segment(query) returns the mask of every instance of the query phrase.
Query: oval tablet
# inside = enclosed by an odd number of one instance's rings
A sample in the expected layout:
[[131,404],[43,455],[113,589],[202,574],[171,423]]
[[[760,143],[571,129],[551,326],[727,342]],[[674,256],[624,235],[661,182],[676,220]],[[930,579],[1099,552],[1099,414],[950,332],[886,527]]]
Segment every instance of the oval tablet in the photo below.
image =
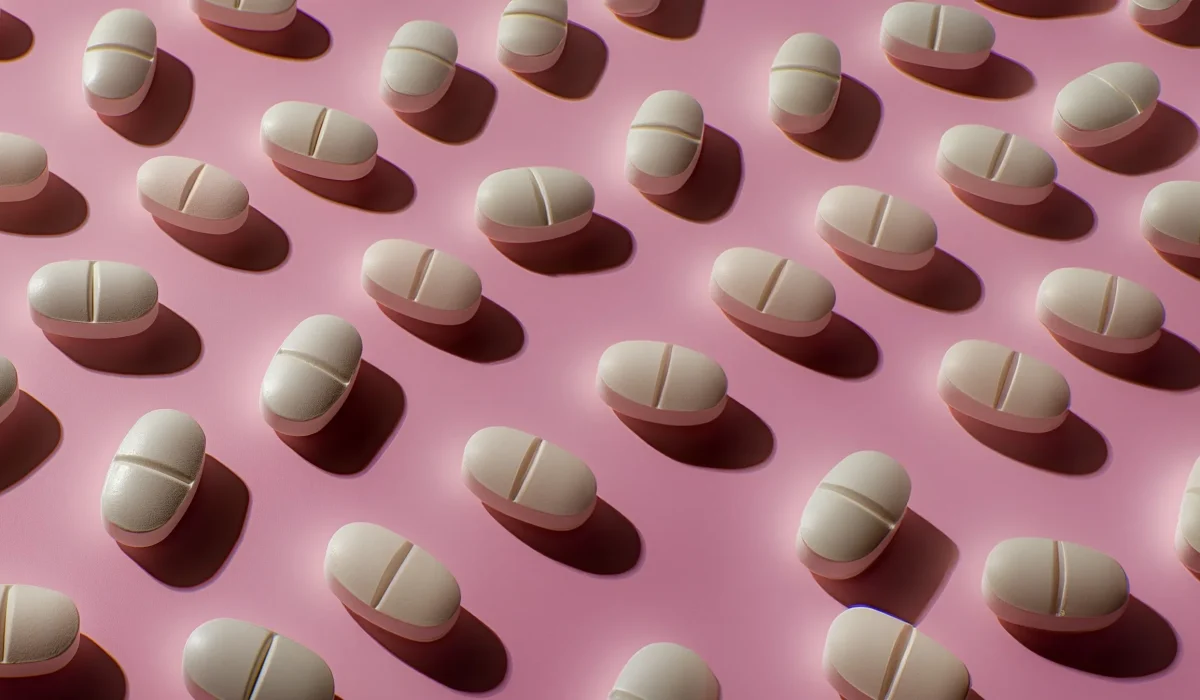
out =
[[363,288],[372,299],[389,309],[419,321],[441,325],[459,325],[471,319],[479,307],[482,297],[482,283],[477,273],[467,264],[444,252],[405,239],[385,239],[372,244],[364,254],[361,280]]
[[791,337],[808,337],[825,330],[831,318],[837,296],[832,284],[819,273],[773,253],[755,248],[741,247],[726,250],[714,262],[709,285],[710,295],[718,307],[735,319],[769,332]]
[[995,29],[984,16],[956,6],[921,2],[901,2],[888,9],[882,18],[880,42],[885,54],[902,62],[943,69],[970,69],[982,65],[989,56],[995,41]]
[[539,437],[508,427],[489,427],[476,432],[468,441],[464,449],[462,473],[468,488],[488,506],[510,517],[548,530],[565,531],[577,528],[590,517],[597,503],[597,485],[595,475],[582,460],[564,449]]
[[141,105],[153,81],[156,66],[157,46],[157,32],[153,21],[143,12],[133,9],[115,9],[102,16],[95,26],[88,40],[83,59],[82,71],[85,97],[89,106],[100,115],[119,116],[133,112]]
[[594,188],[586,178],[570,170],[554,167],[526,167],[500,171],[486,177],[477,190],[475,209],[476,224],[483,233],[493,240],[508,243],[533,243],[566,236],[581,230],[591,220],[595,201]]
[[840,51],[835,43],[822,35],[813,33],[799,33],[787,39],[777,53],[772,64],[769,82],[769,115],[773,122],[786,133],[807,134],[818,130],[827,124],[835,108],[840,91],[842,78]]
[[260,403],[264,419],[278,433],[294,436],[304,436],[316,433],[332,420],[350,393],[359,370],[363,346],[359,332],[348,322],[334,315],[316,315],[301,321],[285,339],[268,366],[261,386]]
[[866,263],[894,270],[911,271],[925,266],[936,255],[937,227],[932,217],[923,209],[901,198],[867,187],[847,185],[832,188],[823,195],[817,206],[816,228],[821,238],[836,251]]
[[198,488],[205,456],[206,437],[199,424],[187,414],[176,410],[162,409],[146,413],[134,424],[121,443],[111,463],[102,493],[101,508],[107,532],[119,543],[134,547],[147,547],[160,543],[174,530],[189,506]]
[[1039,287],[1036,306],[1038,319],[1052,333],[1068,340],[1106,352],[1127,354],[1141,352],[1150,348],[1158,341],[1165,318],[1165,310],[1159,297],[1147,288],[1130,280],[1101,271],[1083,268],[1061,268],[1048,274]]
[[620,342],[609,347],[600,358],[597,376],[597,387],[602,400],[616,412],[643,421],[672,426],[693,426],[710,422],[719,416],[727,402],[727,377],[720,365],[710,358],[694,350],[665,342],[639,340]]
[[1057,94],[1053,123],[1055,134],[1067,145],[1075,147],[1094,147],[1114,142],[1134,132],[1150,119],[1160,94],[1160,82],[1156,73],[1143,64],[1132,62],[1119,62],[1102,66],[1071,81]]
[[203,20],[229,27],[253,31],[279,31],[291,25],[297,13],[297,0],[190,0],[191,9]]
[[965,665],[947,649],[909,624],[871,608],[855,607],[843,611],[833,622],[828,632],[823,657],[823,666],[827,680],[845,700],[964,700],[970,691],[971,680]]
[[332,671],[319,655],[296,642],[272,631],[241,620],[223,618],[208,621],[196,628],[187,639],[183,652],[183,674],[186,688],[195,700],[244,700],[248,698],[267,700],[333,700],[335,687]]
[[139,267],[126,263],[103,261],[69,260],[47,264],[35,272],[28,283],[27,296],[32,319],[40,329],[54,335],[90,339],[107,339],[130,336],[143,332],[152,325],[159,311],[157,282],[151,274]]
[[605,5],[616,15],[627,18],[635,18],[647,16],[655,11],[660,4],[660,0],[605,0]]
[[1114,559],[1094,549],[1071,543],[1041,538],[1016,538],[1002,541],[991,551],[985,563],[982,588],[986,604],[1000,619],[1019,626],[1055,632],[1088,632],[1108,627],[1120,617],[1129,601],[1129,584],[1125,571]]
[[381,526],[361,522],[344,525],[332,536],[327,549],[324,567],[326,581],[335,595],[351,611],[384,630],[413,641],[430,642],[443,638],[454,625],[460,613],[461,593],[455,577],[430,554],[403,537]]
[[1140,217],[1141,229],[1144,237],[1154,248],[1163,253],[1193,258],[1200,258],[1200,182],[1190,181],[1169,181],[1155,187],[1146,195]]
[[79,646],[80,618],[76,605],[69,597],[57,591],[36,586],[15,584],[0,584],[0,609],[4,614],[0,619],[0,636],[5,643],[0,662],[0,678],[16,678],[46,675],[64,668],[74,657]]
[[1064,377],[1054,368],[1030,356],[993,342],[981,340],[964,340],[953,345],[944,355],[938,374],[938,393],[948,406],[968,416],[1003,429],[1027,433],[1046,433],[1058,427],[1066,420],[1070,405],[1070,389]]
[[1178,559],[1190,570],[1200,574],[1200,458],[1194,463],[1187,480],[1179,514],[1175,536],[1175,546]]
[[511,0],[503,11],[499,24],[497,42],[497,56],[500,63],[515,73],[538,73],[549,69],[557,63],[564,49],[568,33],[568,0]]
[[1013,205],[1031,205],[1045,200],[1054,189],[1058,170],[1055,161],[1044,149],[1023,137],[985,125],[958,125],[946,131],[940,141],[936,165],[938,175],[948,183],[966,192],[992,201]]
[[380,93],[384,102],[395,111],[403,113],[421,112],[430,109],[446,94],[454,77],[458,52],[457,40],[454,31],[440,23],[426,20],[415,20],[406,23],[396,32],[386,51],[381,70]]
[[44,148],[34,140],[15,134],[0,132],[0,204],[28,200],[35,197],[43,191],[49,179],[48,156]]
[[158,219],[182,228],[206,234],[226,234],[238,230],[245,222],[249,213],[249,192],[242,182],[224,170],[195,159],[176,156],[159,156],[146,161],[137,172],[137,185],[139,200],[143,208]]
[[18,374],[14,365],[8,358],[0,355],[0,423],[12,415],[20,398]]
[[319,178],[343,181],[357,180],[369,174],[375,166],[379,140],[374,130],[364,122],[344,112],[309,102],[287,101],[276,104],[266,111],[261,121],[260,134],[261,147],[272,160],[285,167]]
[[1192,0],[1129,0],[1129,11],[1134,21],[1143,26],[1154,26],[1166,24],[1174,21],[1182,16],[1191,4]]
[[631,124],[626,143],[625,172],[627,180],[644,195],[666,195],[679,190],[691,176],[699,159],[704,135],[704,114],[701,105],[690,95],[681,91],[665,90],[650,95],[638,109]]
[[720,687],[718,681],[706,662],[694,651],[674,643],[660,642],[647,645],[634,654],[622,669],[609,696],[609,700],[720,700]]
[[866,570],[884,550],[900,525],[907,508],[911,491],[911,480],[903,466],[888,455],[875,451],[861,451],[850,455],[834,466],[817,487],[804,509],[796,541],[796,550],[803,564],[814,573],[829,579],[848,579]]

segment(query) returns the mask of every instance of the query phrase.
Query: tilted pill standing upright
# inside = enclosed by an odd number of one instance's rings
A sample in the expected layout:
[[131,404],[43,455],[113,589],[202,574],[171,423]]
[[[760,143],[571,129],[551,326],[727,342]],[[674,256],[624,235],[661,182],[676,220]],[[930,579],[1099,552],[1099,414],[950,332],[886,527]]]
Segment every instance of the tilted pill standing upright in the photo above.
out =
[[262,119],[260,129],[260,144],[267,156],[280,165],[311,176],[333,180],[348,181],[360,179],[371,172],[376,162],[378,146],[378,135],[368,124],[344,112],[314,103],[287,101],[276,104],[267,110]]
[[80,616],[75,603],[67,596],[55,590],[29,585],[0,584],[0,631],[4,646],[0,653],[0,679],[39,676],[54,673],[63,668],[75,657],[80,641]]
[[634,654],[619,673],[607,700],[719,700],[721,694],[719,682],[703,658],[689,648],[669,642],[660,642],[647,645]]
[[1149,120],[1157,104],[1161,88],[1159,79],[1155,72],[1143,64],[1132,62],[1120,62],[1103,65],[1073,80],[1061,89],[1055,100],[1053,123],[1054,133],[1067,145],[1075,147],[1094,147],[1109,144],[1130,135]]
[[167,223],[196,232],[217,235],[231,233],[242,227],[249,215],[249,192],[242,182],[224,170],[195,159],[177,156],[158,156],[145,162],[137,171],[137,186],[140,204],[151,215]]
[[100,115],[119,116],[133,112],[142,104],[153,81],[157,62],[157,32],[153,21],[143,12],[133,9],[115,9],[102,16],[95,26],[88,40],[83,59],[83,82],[85,97],[90,107]]
[[1180,508],[1175,535],[1175,547],[1178,558],[1189,570],[1200,574],[1200,458],[1193,465],[1187,480]]
[[595,201],[594,188],[585,177],[564,168],[538,166],[503,170],[486,177],[477,190],[475,206],[475,221],[480,230],[492,240],[508,243],[534,243],[567,236],[584,228],[592,217]]
[[18,374],[16,368],[8,358],[0,355],[0,423],[12,415],[20,398]]
[[710,358],[694,350],[666,342],[640,340],[620,342],[609,347],[600,358],[597,374],[597,389],[602,400],[614,411],[638,420],[672,426],[694,426],[710,422],[719,416],[727,403],[727,377],[720,365]]
[[835,187],[826,192],[818,202],[815,224],[819,235],[835,251],[871,265],[901,271],[917,270],[928,264],[936,254],[937,225],[928,212],[902,198],[867,187],[847,185]]
[[626,179],[644,195],[669,195],[682,188],[693,173],[701,153],[705,126],[703,108],[691,95],[680,91],[664,90],[650,95],[637,110],[627,134],[625,168]]
[[834,111],[839,96],[842,80],[840,51],[835,43],[822,35],[813,33],[800,33],[789,37],[779,49],[772,64],[770,73],[768,110],[771,120],[784,132],[795,134],[807,134],[818,130],[827,124]]
[[1028,139],[986,125],[959,125],[946,130],[940,141],[936,165],[938,175],[949,184],[971,194],[996,202],[1013,205],[1033,205],[1045,200],[1054,190],[1058,167],[1050,154]]
[[143,332],[152,325],[159,312],[158,286],[153,276],[141,268],[130,264],[106,261],[69,260],[47,264],[33,274],[26,289],[31,316],[35,324],[48,334],[89,339],[107,339],[131,336]]
[[402,25],[395,34],[384,55],[379,88],[382,100],[396,112],[407,113],[423,112],[431,108],[444,97],[455,77],[458,45],[455,33],[443,24],[426,20],[413,20]]
[[291,25],[297,14],[297,0],[190,0],[191,9],[203,20],[233,28],[254,31],[279,31]]
[[264,419],[277,432],[285,435],[302,436],[314,434],[326,426],[341,408],[353,387],[360,367],[363,346],[361,337],[353,325],[337,316],[317,315],[301,321],[286,338],[271,360],[261,385],[260,404]]
[[709,290],[711,297],[719,308],[730,316],[742,322],[769,332],[790,337],[806,337],[815,335],[825,329],[831,320],[836,297],[832,284],[820,273],[768,251],[746,247],[726,249],[716,260],[711,271]]
[[372,244],[364,254],[361,280],[363,288],[372,299],[387,308],[419,321],[441,325],[457,325],[469,321],[479,308],[482,298],[482,283],[477,273],[465,263],[447,253],[405,239],[385,239]]
[[568,0],[511,0],[503,11],[498,27],[497,56],[500,63],[515,73],[538,73],[549,69],[557,63],[563,52],[568,35]]
[[938,374],[937,389],[940,396],[949,407],[970,417],[1003,429],[1027,433],[1047,433],[1065,423],[1070,405],[1070,390],[1066,380],[1056,369],[1037,359],[994,342],[979,340],[964,340],[955,344],[945,353]]
[[1106,352],[1127,354],[1141,352],[1150,348],[1159,340],[1165,319],[1165,310],[1161,301],[1153,291],[1131,280],[1101,271],[1083,268],[1061,268],[1048,274],[1039,287],[1036,308],[1039,321],[1050,331],[1061,338]]
[[183,651],[182,667],[185,686],[195,700],[285,700],[333,700],[335,689],[333,673],[323,659],[314,652],[289,638],[254,624],[236,619],[222,618],[208,621],[196,628],[187,639]]
[[1171,23],[1183,16],[1191,4],[1192,0],[1129,0],[1128,9],[1134,21],[1143,26],[1156,26]]
[[1146,195],[1140,217],[1141,230],[1144,238],[1156,249],[1162,253],[1192,258],[1200,258],[1200,181],[1169,181],[1155,187]]
[[888,9],[882,19],[880,41],[884,52],[898,61],[942,69],[971,69],[982,65],[989,56],[995,41],[995,29],[984,16],[956,6],[922,2],[901,2]]
[[0,204],[28,200],[34,198],[44,190],[49,179],[48,156],[44,148],[34,140],[15,134],[0,132]]

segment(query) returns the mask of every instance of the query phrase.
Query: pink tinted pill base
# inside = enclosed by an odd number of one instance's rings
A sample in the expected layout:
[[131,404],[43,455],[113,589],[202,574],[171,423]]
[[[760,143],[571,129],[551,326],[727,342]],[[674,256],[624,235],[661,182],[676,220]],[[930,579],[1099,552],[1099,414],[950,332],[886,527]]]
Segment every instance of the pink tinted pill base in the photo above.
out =
[[16,408],[21,396],[21,390],[19,386],[17,389],[9,399],[2,403],[0,403],[0,425],[6,419],[12,415]]
[[224,235],[236,232],[243,226],[248,219],[250,208],[245,208],[237,215],[228,219],[207,219],[182,213],[162,205],[144,194],[139,193],[139,202],[144,209],[154,217],[173,226],[208,235]]
[[1022,433],[1039,434],[1048,433],[1060,427],[1070,415],[1070,411],[1048,418],[1034,418],[1005,412],[985,406],[976,401],[961,391],[950,382],[939,377],[937,388],[938,394],[949,408],[967,416],[1004,430]]
[[858,576],[868,570],[883,553],[903,523],[903,516],[884,538],[880,545],[870,552],[867,556],[857,560],[845,562],[834,561],[821,556],[809,549],[802,536],[797,536],[796,543],[796,549],[800,562],[812,573],[823,578],[834,580],[846,580]]
[[565,37],[552,52],[547,54],[532,56],[522,55],[508,50],[501,46],[497,46],[496,51],[497,59],[501,65],[516,73],[523,74],[534,74],[549,70],[558,62],[564,51],[566,44]]
[[412,642],[425,643],[432,643],[442,639],[452,630],[461,615],[462,607],[458,608],[447,622],[434,627],[421,627],[407,624],[390,617],[363,603],[331,575],[325,579],[331,592],[349,611],[378,628]]
[[442,326],[458,326],[470,321],[476,314],[482,302],[482,297],[465,309],[453,310],[435,309],[390,292],[363,275],[361,281],[364,291],[378,303],[390,310],[417,321]]
[[129,322],[85,323],[67,321],[51,318],[31,309],[30,314],[35,325],[48,334],[64,337],[92,340],[107,340],[128,337],[140,334],[150,328],[158,316],[160,305],[156,304],[150,312]]
[[324,179],[338,181],[352,181],[360,179],[371,173],[375,166],[378,157],[373,155],[368,160],[354,164],[343,164],[320,160],[312,157],[302,155],[277,146],[267,139],[261,138],[262,151],[274,162],[295,171]]
[[155,58],[151,62],[145,81],[136,93],[128,97],[119,99],[112,99],[101,97],[93,93],[85,87],[83,90],[86,102],[98,115],[113,117],[125,116],[134,112],[142,105],[154,81],[158,64],[157,48]]
[[282,30],[291,25],[297,14],[297,4],[293,3],[287,11],[278,14],[244,11],[223,6],[204,0],[190,0],[191,9],[200,19],[231,28],[260,32],[272,32]]
[[644,422],[673,427],[696,427],[712,422],[723,412],[728,401],[728,396],[723,396],[715,406],[699,411],[676,411],[659,409],[632,401],[609,388],[603,380],[597,378],[596,382],[598,394],[603,402],[619,414]]
[[557,532],[565,532],[576,529],[582,525],[590,518],[596,507],[595,500],[584,512],[571,516],[555,516],[532,509],[504,498],[481,484],[469,473],[462,477],[467,487],[480,501],[493,510],[541,529]]
[[1128,603],[1120,609],[1101,617],[1057,617],[1031,612],[1006,603],[984,587],[983,598],[988,608],[1000,619],[1025,628],[1048,632],[1054,634],[1080,634],[1097,631],[1109,627],[1124,615],[1128,607]]
[[1037,317],[1040,323],[1053,334],[1075,344],[1088,346],[1100,351],[1113,354],[1137,354],[1150,349],[1160,340],[1162,333],[1161,329],[1143,338],[1123,338],[1089,333],[1062,319],[1039,303],[1036,308]]
[[260,409],[262,417],[273,430],[279,434],[294,437],[305,437],[313,435],[321,431],[332,421],[346,401],[354,388],[361,369],[361,361],[346,387],[332,407],[323,415],[310,421],[298,421],[290,420],[276,414],[268,408],[264,402],[260,401]]
[[969,70],[981,66],[991,55],[991,50],[969,53],[956,53],[935,51],[918,47],[890,36],[885,33],[881,33],[880,44],[884,52],[890,57],[899,62],[936,69],[957,70]]
[[68,649],[58,656],[39,662],[16,664],[0,664],[0,679],[11,678],[31,678],[53,674],[63,669],[73,660],[77,653],[81,642],[81,636],[77,635]]
[[1120,140],[1132,134],[1149,121],[1157,106],[1157,102],[1133,118],[1119,124],[1111,128],[1091,131],[1079,130],[1067,122],[1055,111],[1053,119],[1053,129],[1056,136],[1065,143],[1074,148],[1091,148],[1103,146]]
[[773,334],[794,338],[807,338],[818,334],[828,327],[833,315],[832,311],[819,319],[810,322],[792,321],[758,311],[729,295],[716,282],[710,282],[709,293],[715,304],[724,312],[733,318],[743,323]]
[[508,226],[492,220],[476,208],[475,217],[476,225],[483,234],[496,242],[519,244],[534,244],[565,237],[581,231],[592,218],[593,212],[589,211],[585,214],[574,218],[544,226],[530,227]]
[[1045,186],[1037,188],[1020,187],[982,178],[960,168],[939,153],[936,163],[936,170],[939,176],[950,185],[958,189],[994,202],[1016,206],[1030,206],[1044,201],[1054,190],[1057,185],[1054,181]]
[[47,168],[35,179],[25,184],[8,187],[0,188],[0,205],[7,203],[26,201],[34,198],[40,194],[45,188],[49,180],[50,172]]

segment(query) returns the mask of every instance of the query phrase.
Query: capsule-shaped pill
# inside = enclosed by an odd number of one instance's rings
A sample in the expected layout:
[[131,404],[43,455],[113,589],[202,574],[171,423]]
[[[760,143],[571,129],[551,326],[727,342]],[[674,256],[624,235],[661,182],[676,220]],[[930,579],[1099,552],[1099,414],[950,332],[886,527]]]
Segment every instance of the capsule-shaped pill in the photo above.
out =
[[840,51],[835,43],[822,35],[813,33],[799,33],[788,38],[777,52],[770,69],[768,113],[773,122],[784,132],[795,134],[807,134],[818,130],[827,124],[836,106],[842,80]]
[[191,9],[202,20],[237,29],[268,32],[286,29],[294,20],[297,13],[297,0],[190,0]]
[[470,320],[479,308],[482,297],[482,285],[479,276],[470,266],[447,253],[405,239],[385,239],[372,244],[364,254],[361,279],[363,288],[371,298],[388,309],[422,322],[440,325],[458,325]]
[[455,33],[448,27],[437,22],[425,20],[413,20],[401,26],[389,44],[383,60],[379,89],[382,100],[394,111],[402,113],[414,113],[426,111],[442,99],[451,85],[456,69],[458,45]]
[[507,243],[534,243],[562,237],[580,231],[592,218],[595,200],[594,188],[586,178],[570,170],[554,167],[522,167],[495,172],[484,179],[477,191],[475,206],[475,218],[478,228],[492,240]]
[[820,482],[804,509],[796,541],[796,549],[801,562],[813,573],[832,579],[847,579],[862,573],[876,560],[890,542],[905,515],[911,493],[911,480],[904,467],[889,455],[874,451],[862,451],[850,455],[833,467]]
[[1171,23],[1183,16],[1193,0],[1129,0],[1128,10],[1135,22],[1143,26],[1157,26]]
[[869,607],[853,607],[839,614],[828,630],[823,658],[824,672],[829,683],[846,700],[965,700],[970,692],[970,676],[963,662],[941,645],[909,624]]
[[513,428],[496,426],[482,429],[471,436],[464,449],[461,473],[469,489],[485,504],[497,511],[516,519],[548,530],[565,531],[577,528],[590,517],[597,503],[597,485],[595,476],[586,463],[566,450],[544,439]]
[[1200,458],[1193,465],[1187,480],[1180,509],[1175,535],[1175,547],[1178,558],[1189,570],[1200,574]]
[[922,2],[901,2],[888,9],[882,19],[880,40],[882,48],[887,55],[898,61],[934,68],[963,70],[978,67],[987,60],[995,42],[995,29],[983,15],[956,6]]
[[16,134],[0,132],[0,204],[28,200],[35,197],[43,191],[49,179],[48,156],[44,148],[34,140]]
[[817,334],[827,327],[831,319],[836,297],[832,284],[820,273],[771,252],[755,248],[739,247],[726,250],[714,261],[709,284],[710,296],[720,309],[735,319],[769,332],[790,337],[807,337]]
[[719,416],[727,402],[727,376],[716,361],[692,349],[660,341],[637,340],[620,342],[609,347],[600,358],[597,375],[597,389],[602,400],[616,412],[643,421],[672,426],[693,426],[710,422]]
[[334,534],[328,545],[324,564],[325,578],[335,596],[351,611],[380,628],[412,641],[431,642],[443,638],[454,625],[460,613],[461,593],[456,579],[437,559],[405,538],[379,525],[361,522],[345,525]]
[[1151,290],[1131,280],[1101,271],[1083,268],[1060,268],[1048,274],[1039,287],[1036,306],[1038,320],[1050,331],[1061,338],[1106,352],[1126,354],[1142,352],[1158,342],[1165,319],[1165,310],[1159,297]]
[[333,672],[319,655],[289,638],[267,629],[241,620],[222,618],[208,621],[196,628],[187,639],[183,652],[183,672],[185,687],[195,700],[244,700],[248,698],[300,700],[333,700],[335,690]]
[[16,368],[8,358],[0,355],[0,423],[13,414],[20,397],[18,375]]
[[986,605],[1002,620],[1020,626],[1054,632],[1087,632],[1107,628],[1122,615],[1129,601],[1129,585],[1126,573],[1117,561],[1099,551],[1073,543],[1041,538],[1015,538],[1001,542],[993,548],[985,563],[982,590]]
[[981,340],[964,340],[955,344],[945,353],[939,371],[937,383],[939,395],[949,407],[970,417],[1003,429],[1027,433],[1046,433],[1058,427],[1066,420],[1070,405],[1070,390],[1066,380],[1058,371],[1046,363],[997,343]]
[[153,276],[142,268],[126,263],[103,261],[68,260],[47,264],[34,273],[28,284],[27,295],[31,316],[35,324],[45,332],[54,335],[90,339],[107,339],[137,335],[151,326],[158,314],[158,286]]
[[704,114],[701,105],[690,94],[673,90],[663,90],[650,95],[638,109],[632,122],[626,140],[625,172],[627,180],[644,195],[666,195],[679,190],[691,176],[699,159],[704,135]]
[[718,680],[702,657],[688,647],[668,642],[659,642],[647,645],[634,654],[620,672],[609,695],[609,700],[719,700],[721,694]]
[[154,78],[157,54],[157,32],[153,21],[143,12],[133,9],[115,9],[102,16],[95,26],[88,40],[83,59],[83,84],[86,101],[93,110],[102,115],[119,116],[133,112],[142,104]]
[[1148,121],[1157,104],[1161,88],[1159,79],[1155,72],[1143,64],[1132,62],[1120,62],[1104,65],[1069,82],[1057,95],[1054,107],[1053,129],[1056,135],[1067,145],[1075,147],[1095,147],[1114,142],[1131,134]]
[[823,195],[817,206],[816,227],[819,235],[835,251],[869,264],[894,270],[911,271],[925,266],[936,254],[937,225],[926,211],[906,200],[868,187],[847,185],[832,188]]
[[260,129],[261,146],[267,156],[277,163],[290,169],[316,177],[332,180],[347,181],[360,179],[370,173],[374,167],[378,148],[378,135],[368,124],[342,111],[309,102],[285,101],[268,108],[262,119]]
[[1169,181],[1155,187],[1146,195],[1140,217],[1141,230],[1145,239],[1157,250],[1163,253],[1192,258],[1200,258],[1200,181]]
[[4,644],[0,658],[0,679],[38,676],[51,674],[63,668],[75,657],[80,641],[80,616],[75,603],[67,596],[57,591],[36,586],[16,584],[0,584],[0,634]]
[[526,74],[542,72],[554,66],[562,55],[568,35],[568,0],[511,0],[505,8],[499,23],[497,41],[497,56],[500,63],[513,72]]
[[637,18],[646,16],[654,12],[660,6],[660,0],[605,0],[606,7],[617,16],[628,18]]
[[177,156],[158,156],[146,161],[137,172],[137,186],[140,203],[145,210],[158,219],[181,228],[208,234],[226,234],[239,230],[249,215],[249,192],[242,182],[224,170],[195,159]]
[[1049,153],[1026,138],[985,125],[959,125],[946,130],[940,141],[936,165],[937,174],[949,184],[961,190],[988,200],[1011,205],[1031,205],[1045,200],[1054,189],[1057,172],[1056,163]]
[[301,321],[285,339],[268,366],[261,386],[260,403],[264,420],[278,433],[294,436],[304,436],[316,433],[330,422],[346,400],[357,377],[363,349],[361,337],[353,325],[337,316],[329,315],[316,315]]
[[162,542],[175,528],[187,510],[198,488],[205,456],[206,437],[200,425],[186,413],[169,409],[160,409],[145,414],[136,422],[124,438],[111,462],[101,497],[101,507],[106,530],[119,543],[133,547],[148,547]]

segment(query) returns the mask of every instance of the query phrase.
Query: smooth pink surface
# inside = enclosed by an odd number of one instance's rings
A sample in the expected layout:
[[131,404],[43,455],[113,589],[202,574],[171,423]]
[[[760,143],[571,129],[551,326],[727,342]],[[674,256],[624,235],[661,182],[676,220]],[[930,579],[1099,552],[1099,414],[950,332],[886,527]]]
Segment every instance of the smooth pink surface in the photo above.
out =
[[[0,494],[0,580],[53,587],[77,601],[85,633],[122,664],[130,700],[182,699],[181,653],[189,632],[208,619],[230,615],[269,627],[318,652],[332,667],[343,700],[464,698],[397,659],[358,627],[324,585],[322,563],[328,538],[346,522],[373,520],[435,550],[462,585],[464,607],[502,640],[509,657],[507,680],[491,696],[532,700],[603,699],[627,658],[648,642],[686,644],[709,662],[728,699],[835,698],[820,670],[825,631],[843,606],[818,585],[796,557],[793,540],[806,499],[829,468],[854,450],[881,449],[905,464],[913,478],[911,509],[958,545],[958,563],[919,627],[965,662],[984,700],[1191,698],[1200,680],[1200,583],[1176,559],[1173,536],[1183,486],[1198,452],[1196,394],[1143,387],[1103,374],[1068,354],[1039,324],[1032,309],[1041,278],[1058,267],[1083,265],[1153,282],[1175,335],[1200,341],[1200,316],[1192,312],[1200,283],[1165,263],[1139,234],[1138,219],[1145,193],[1166,179],[1197,179],[1195,153],[1174,168],[1139,177],[1110,173],[1072,153],[1051,131],[1054,95],[1073,78],[1112,60],[1142,61],[1162,77],[1164,104],[1200,116],[1194,53],[1146,34],[1120,6],[1093,17],[1041,21],[1010,17],[977,5],[998,30],[995,51],[1029,67],[1038,86],[1015,100],[979,100],[922,84],[891,66],[877,43],[886,1],[736,3],[710,0],[697,36],[671,42],[625,25],[599,2],[574,2],[571,19],[608,43],[607,67],[593,95],[576,102],[547,95],[496,63],[495,31],[504,0],[306,0],[301,9],[329,28],[333,48],[315,61],[286,61],[247,51],[217,36],[177,0],[121,0],[151,14],[161,46],[195,73],[194,105],[178,136],[163,147],[135,146],[96,117],[80,94],[78,61],[92,26],[116,2],[6,0],[0,39],[19,18],[37,35],[31,53],[0,65],[5,130],[35,138],[49,150],[53,173],[86,196],[90,214],[84,227],[62,237],[0,234],[0,351],[16,363],[23,388],[62,422],[62,444],[40,468]],[[979,594],[983,562],[997,541],[1028,534],[1102,547],[1128,570],[1133,595],[1168,619],[1179,639],[1174,663],[1146,678],[1115,680],[1067,668],[1025,649],[1002,628]],[[117,548],[100,523],[99,498],[108,461],[130,425],[146,411],[166,406],[189,412],[208,434],[209,453],[245,481],[253,499],[239,548],[211,582],[189,589],[163,586]],[[497,524],[460,480],[461,448],[476,429],[515,424],[568,448],[595,469],[601,498],[637,526],[644,544],[639,567],[621,576],[589,575],[547,559]],[[364,359],[404,387],[405,415],[379,460],[355,477],[334,476],[306,462],[263,423],[258,411],[258,384],[279,343],[300,319],[335,312],[355,324],[365,340]],[[727,370],[732,396],[775,430],[774,454],[756,470],[714,470],[675,462],[636,437],[595,394],[595,363],[611,343],[642,337],[666,339],[711,355]],[[121,260],[146,267],[160,282],[162,303],[197,329],[205,344],[199,363],[175,375],[130,377],[85,369],[49,341],[27,317],[24,284],[45,263],[70,258]],[[1055,365],[1071,383],[1073,411],[1107,438],[1105,466],[1088,476],[1036,469],[990,450],[954,421],[935,391],[938,364],[949,345],[972,336],[1004,342]],[[713,259],[732,245],[753,245],[791,257],[828,277],[838,290],[838,313],[867,331],[881,347],[879,368],[862,380],[829,376],[774,355],[728,322],[706,294]],[[544,276],[512,264],[474,227],[472,204],[478,185],[490,172],[537,163],[576,169],[597,188],[597,212],[630,229],[638,244],[630,265],[601,274]],[[386,318],[358,284],[362,257],[369,244],[398,233],[450,252],[481,272],[488,297],[521,320],[525,350],[507,363],[478,364],[427,345]],[[939,222],[939,247],[982,277],[986,295],[969,311],[954,314],[919,306],[880,289],[838,259],[812,228],[817,200],[828,188],[848,182],[878,188],[927,208]],[[1091,234],[1066,241],[1024,235],[990,222],[960,202],[933,169],[941,133],[958,123],[988,123],[1035,140],[1059,161],[1059,184],[1095,207],[1098,223]],[[641,196],[624,178],[622,157],[628,124],[644,98],[658,89],[683,89],[701,101],[709,124],[741,143],[746,175],[729,216],[709,225],[681,220]],[[258,147],[259,120],[267,107],[288,98],[334,105],[369,122],[380,134],[380,154],[413,178],[417,197],[403,212],[379,215],[315,197],[279,172]],[[137,204],[135,174],[146,158],[169,153],[217,163],[248,185],[256,209],[287,232],[291,251],[282,267],[255,274],[216,265],[161,231]],[[877,92],[884,106],[879,134],[866,157],[845,163],[820,157],[783,136],[763,111],[769,66],[780,43],[797,31],[819,31],[839,43],[846,73]],[[499,97],[482,137],[460,146],[435,143],[399,119],[378,97],[379,61],[397,27],[416,17],[444,22],[458,33],[461,64],[493,81]],[[876,565],[901,590],[922,568],[889,557],[937,550],[900,532]],[[1164,642],[1151,632],[1128,644],[1140,658]],[[844,85],[841,104],[861,104],[861,90]],[[1080,232],[1075,219],[1060,215],[1059,232]]]

